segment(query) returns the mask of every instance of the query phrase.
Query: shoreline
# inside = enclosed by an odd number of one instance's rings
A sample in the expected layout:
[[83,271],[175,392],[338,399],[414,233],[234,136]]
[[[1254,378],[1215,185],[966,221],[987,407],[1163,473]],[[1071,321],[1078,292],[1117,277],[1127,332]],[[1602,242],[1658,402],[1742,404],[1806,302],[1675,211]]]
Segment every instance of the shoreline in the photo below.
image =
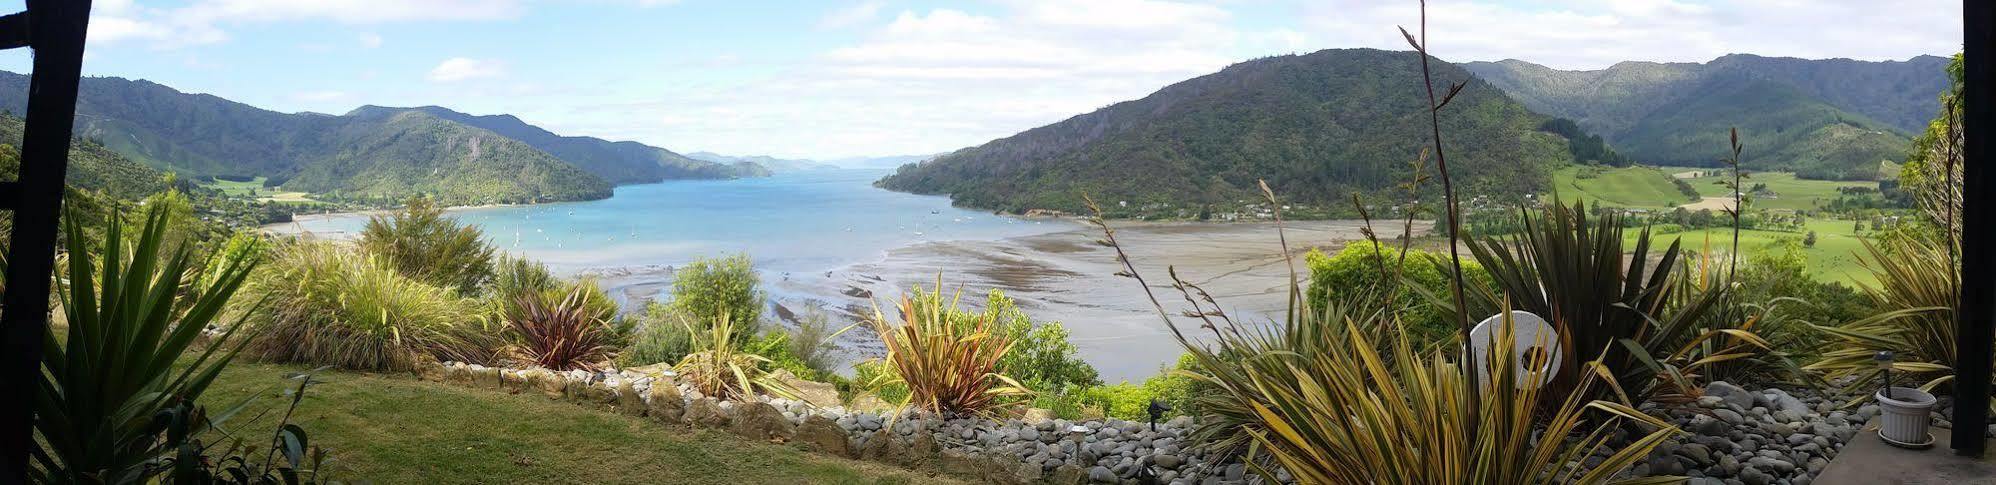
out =
[[[944,290],[957,295],[959,307],[981,310],[989,290],[1005,292],[1035,323],[1061,321],[1081,356],[1099,370],[1105,383],[1143,380],[1176,361],[1182,350],[1134,280],[1115,275],[1122,270],[1112,249],[1097,244],[1098,228],[1084,227],[1047,233],[991,240],[928,242],[892,249],[880,260],[852,264],[817,275],[764,280],[778,314],[816,306],[832,314],[837,326],[859,321],[872,312],[875,304],[888,309],[905,289],[935,286],[939,275]],[[1273,223],[1112,222],[1127,253],[1182,330],[1198,326],[1175,315],[1187,309],[1166,275],[1171,267],[1188,282],[1204,287],[1230,315],[1243,322],[1273,322],[1286,309],[1290,274]],[[1291,253],[1297,260],[1297,279],[1309,276],[1299,258],[1313,248],[1333,252],[1362,237],[1362,220],[1285,222]],[[857,330],[839,338],[849,363],[883,352],[870,330]],[[1431,225],[1419,224],[1417,236]]]

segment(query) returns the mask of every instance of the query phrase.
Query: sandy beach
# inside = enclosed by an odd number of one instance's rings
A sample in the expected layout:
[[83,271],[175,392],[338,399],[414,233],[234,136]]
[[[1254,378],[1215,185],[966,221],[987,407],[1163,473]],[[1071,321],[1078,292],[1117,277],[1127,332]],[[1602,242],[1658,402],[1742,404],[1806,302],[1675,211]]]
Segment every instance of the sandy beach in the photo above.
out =
[[[1094,243],[1101,235],[1095,228],[1078,225],[1072,230],[996,240],[931,242],[891,250],[881,260],[856,264],[819,274],[766,275],[765,282],[781,315],[816,306],[832,313],[836,322],[854,322],[871,313],[876,300],[884,309],[906,288],[934,286],[939,274],[945,290],[962,292],[961,306],[981,307],[987,292],[995,288],[1014,298],[1035,321],[1061,321],[1071,333],[1071,340],[1108,382],[1143,379],[1175,360],[1181,352],[1134,279],[1114,275],[1119,271],[1112,249]],[[1113,222],[1123,245],[1171,313],[1182,311],[1184,302],[1170,286],[1166,268],[1174,265],[1181,276],[1208,289],[1235,318],[1260,319],[1283,310],[1289,273],[1273,223],[1161,223]],[[1302,254],[1313,247],[1333,251],[1362,236],[1358,221],[1311,221],[1290,223],[1287,233],[1300,272]],[[664,289],[671,268],[641,268],[595,274],[622,298],[638,302]],[[878,344],[871,332],[855,330],[840,341],[853,360],[879,354]],[[1381,226],[1383,234],[1398,231]],[[1431,225],[1420,223],[1417,232]]]

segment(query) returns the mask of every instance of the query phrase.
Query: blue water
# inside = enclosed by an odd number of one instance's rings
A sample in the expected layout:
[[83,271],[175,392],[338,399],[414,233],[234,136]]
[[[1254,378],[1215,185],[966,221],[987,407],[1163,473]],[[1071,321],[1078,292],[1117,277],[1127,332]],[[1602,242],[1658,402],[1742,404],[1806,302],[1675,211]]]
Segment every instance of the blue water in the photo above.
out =
[[[453,210],[453,216],[482,228],[488,241],[501,250],[536,259],[563,273],[594,269],[680,265],[699,257],[716,257],[746,252],[764,273],[823,272],[854,263],[876,261],[891,249],[929,241],[997,239],[1073,228],[1070,223],[1018,219],[951,207],[946,197],[913,195],[878,189],[870,185],[889,171],[856,169],[797,172],[762,178],[715,181],[678,181],[617,187],[612,198],[593,201]],[[334,237],[353,234],[367,222],[364,214],[302,219],[294,228]]]

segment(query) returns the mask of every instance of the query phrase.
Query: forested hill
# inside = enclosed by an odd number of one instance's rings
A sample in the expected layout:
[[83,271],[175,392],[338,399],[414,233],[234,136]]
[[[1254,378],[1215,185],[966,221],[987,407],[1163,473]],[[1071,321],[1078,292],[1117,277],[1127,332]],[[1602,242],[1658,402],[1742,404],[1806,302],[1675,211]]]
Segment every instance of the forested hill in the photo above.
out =
[[[392,201],[420,192],[436,195],[451,204],[572,200],[608,197],[611,184],[603,177],[521,141],[481,128],[422,112],[408,118],[381,113],[365,116],[339,116],[311,113],[280,113],[206,94],[184,93],[157,83],[111,77],[87,77],[80,84],[76,125],[78,137],[100,142],[107,149],[158,170],[177,173],[184,178],[264,176],[289,190],[313,191],[318,198],[333,200]],[[0,108],[15,113],[25,112],[27,76],[0,71]],[[683,175],[687,178],[728,178],[740,170],[698,161],[698,167],[712,167],[710,172],[659,170],[659,175]]]
[[765,175],[755,169],[693,158],[662,148],[631,141],[610,141],[599,138],[580,136],[562,136],[523,121],[512,115],[471,115],[436,106],[401,108],[364,106],[351,112],[347,116],[371,116],[404,111],[419,111],[444,119],[484,129],[525,143],[555,156],[615,184],[653,183],[670,179],[710,179]]
[[1735,54],[1704,63],[1623,62],[1599,71],[1562,71],[1518,60],[1467,63],[1463,66],[1537,111],[1574,120],[1587,129],[1601,134],[1624,154],[1642,163],[1711,166],[1727,152],[1727,129],[1739,127],[1748,167],[1791,170],[1812,178],[1867,179],[1876,176],[1880,161],[1900,161],[1910,145],[1910,134],[1919,131],[1938,109],[1937,94],[1945,87],[1945,58],[1924,55],[1904,61],[1870,62],[1845,59],[1809,60]]
[[[1081,210],[1083,192],[1120,207],[1169,207],[1166,212],[1226,210],[1256,201],[1256,180],[1265,179],[1287,201],[1345,208],[1353,191],[1377,192],[1407,181],[1411,163],[1429,142],[1429,121],[1419,59],[1415,53],[1362,49],[1345,49],[1258,59],[1233,65],[1221,71],[1171,85],[1147,96],[904,167],[877,183],[884,188],[921,193],[951,194],[959,205],[1010,211],[1036,209]],[[1467,79],[1467,87],[1446,107],[1441,118],[1450,168],[1464,193],[1516,196],[1546,188],[1550,169],[1575,162],[1564,137],[1542,130],[1550,121],[1454,65],[1432,60],[1438,89]]]

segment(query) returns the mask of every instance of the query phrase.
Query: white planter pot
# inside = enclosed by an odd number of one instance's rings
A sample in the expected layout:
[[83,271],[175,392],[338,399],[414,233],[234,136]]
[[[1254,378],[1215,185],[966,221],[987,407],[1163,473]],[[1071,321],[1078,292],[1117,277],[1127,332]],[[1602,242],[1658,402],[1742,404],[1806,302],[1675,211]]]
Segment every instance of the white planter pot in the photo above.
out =
[[1899,445],[1923,446],[1932,441],[1928,432],[1931,418],[1930,411],[1936,404],[1936,398],[1931,394],[1915,388],[1901,387],[1891,387],[1892,397],[1888,399],[1882,390],[1874,395],[1880,407],[1880,436],[1892,444]]

